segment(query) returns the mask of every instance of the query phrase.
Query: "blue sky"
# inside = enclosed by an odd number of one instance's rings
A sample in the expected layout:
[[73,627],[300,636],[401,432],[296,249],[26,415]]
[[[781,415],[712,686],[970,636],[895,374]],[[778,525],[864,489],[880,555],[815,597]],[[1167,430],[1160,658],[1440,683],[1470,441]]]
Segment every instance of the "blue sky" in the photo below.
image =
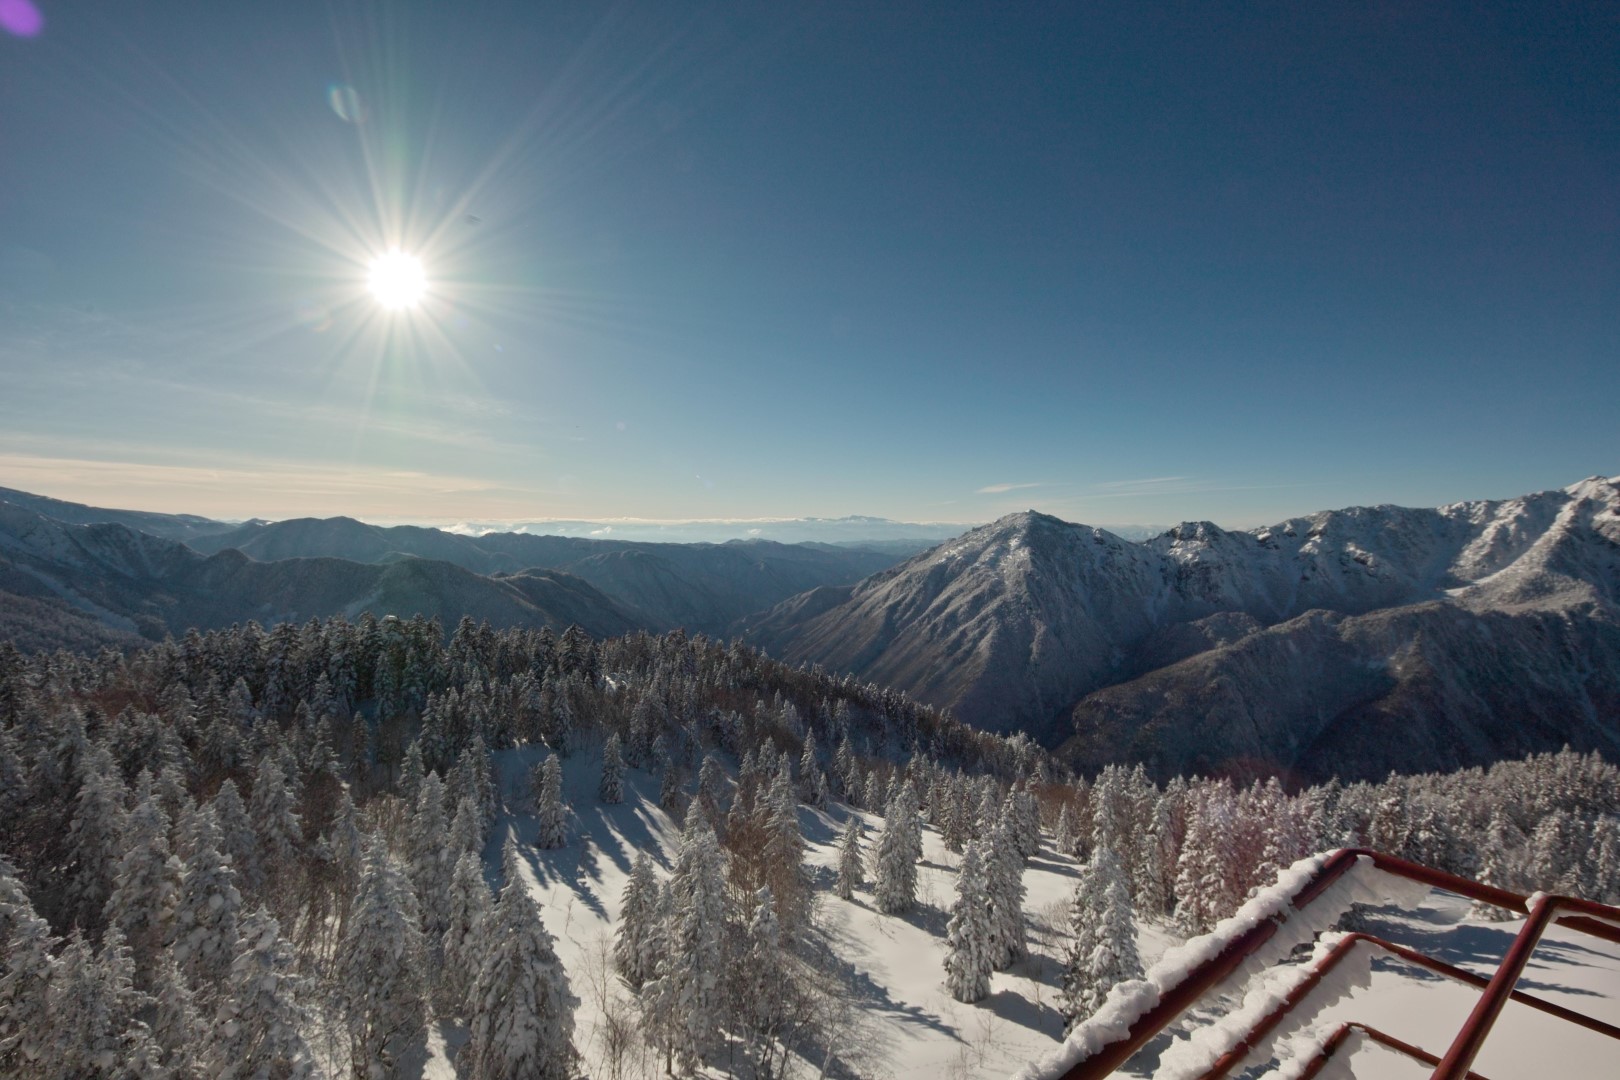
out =
[[[0,34],[0,484],[66,498],[226,516],[348,513],[372,519],[693,518],[868,515],[976,522],[1030,506],[1087,523],[1212,519],[1236,527],[1363,501],[1425,505],[1560,486],[1620,466],[1620,19],[1611,5],[1025,4],[133,4],[31,1],[44,20],[36,35]],[[430,295],[409,314],[386,314],[365,292],[367,261],[395,244],[422,256]]]

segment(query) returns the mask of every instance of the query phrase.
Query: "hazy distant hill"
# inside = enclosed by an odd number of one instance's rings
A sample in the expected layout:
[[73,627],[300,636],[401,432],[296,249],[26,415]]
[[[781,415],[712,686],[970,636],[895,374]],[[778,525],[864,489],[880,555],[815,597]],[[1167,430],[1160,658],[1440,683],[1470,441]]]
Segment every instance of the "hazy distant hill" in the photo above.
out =
[[89,615],[112,630],[152,637],[255,619],[263,624],[369,610],[377,614],[438,616],[450,627],[464,614],[497,625],[550,626],[561,629],[575,622],[594,635],[620,634],[636,628],[638,622],[584,580],[556,571],[531,571],[495,577],[482,576],[445,562],[414,559],[391,564],[371,564],[331,558],[290,559],[260,563],[232,550],[206,557],[179,543],[135,531],[119,524],[71,525],[11,504],[0,503],[0,585],[20,583],[0,594],[0,610],[22,606],[13,598],[48,599]]
[[1324,512],[1245,532],[1230,532],[1206,522],[1185,524],[1141,544],[1033,512],[1011,515],[840,592],[825,590],[795,597],[753,623],[752,639],[792,661],[812,661],[910,691],[985,728],[1028,730],[1054,744],[1074,732],[1064,751],[1082,766],[1123,759],[1150,760],[1166,772],[1220,768],[1250,760],[1312,774],[1376,774],[1389,767],[1444,767],[1560,744],[1620,746],[1620,483],[1594,477],[1565,489],[1505,501],[1462,503],[1430,511],[1379,506]]
[[759,540],[688,544],[652,543],[496,532],[475,537],[415,526],[380,527],[341,517],[250,524],[189,542],[204,553],[235,549],[263,562],[296,557],[329,556],[368,564],[410,557],[442,560],[483,575],[538,567],[563,571],[588,581],[646,627],[660,630],[678,627],[724,636],[736,621],[803,591],[825,585],[851,584],[900,560],[902,553],[818,544],[788,544]]
[[8,488],[0,487],[0,503],[7,503],[71,524],[117,523],[147,534],[181,541],[231,530],[235,525],[194,515],[179,515],[103,508],[74,503]]

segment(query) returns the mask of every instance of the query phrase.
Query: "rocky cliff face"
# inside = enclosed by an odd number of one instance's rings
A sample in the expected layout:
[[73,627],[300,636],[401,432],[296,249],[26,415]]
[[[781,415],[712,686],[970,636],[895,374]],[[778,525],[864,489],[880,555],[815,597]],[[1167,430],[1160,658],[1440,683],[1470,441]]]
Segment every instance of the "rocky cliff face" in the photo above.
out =
[[1001,731],[1020,727],[1054,743],[1075,732],[1066,749],[1080,765],[1143,758],[1168,771],[1230,768],[1376,774],[1390,767],[1443,767],[1571,741],[1580,746],[1615,745],[1620,671],[1620,482],[1594,477],[1565,489],[1503,501],[1462,503],[1430,510],[1381,506],[1324,512],[1241,533],[1190,522],[1140,544],[1032,512],[1012,515],[858,584],[846,597],[797,598],[752,623],[753,639],[790,660],[815,662],[903,688],[974,723]]

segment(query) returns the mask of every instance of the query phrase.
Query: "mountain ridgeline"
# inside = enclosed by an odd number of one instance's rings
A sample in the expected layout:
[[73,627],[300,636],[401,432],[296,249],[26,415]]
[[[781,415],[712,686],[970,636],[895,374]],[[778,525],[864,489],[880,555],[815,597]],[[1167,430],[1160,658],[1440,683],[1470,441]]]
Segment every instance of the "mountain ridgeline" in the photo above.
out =
[[810,661],[900,688],[990,730],[1026,730],[1084,770],[1117,760],[1143,761],[1162,776],[1197,771],[1361,777],[1480,763],[1567,743],[1615,753],[1620,738],[1620,482],[1596,477],[1569,487],[1504,501],[1468,502],[1430,510],[1386,506],[1330,511],[1238,533],[1204,522],[1181,525],[1141,544],[1030,511],[1005,517],[855,585],[793,598],[750,624],[751,640],[789,661]]
[[254,619],[263,624],[360,613],[436,616],[448,627],[465,615],[501,626],[578,626],[597,636],[681,627],[719,637],[739,633],[776,656],[895,688],[987,731],[1028,733],[1083,771],[1114,761],[1142,761],[1161,777],[1191,772],[1356,777],[1467,766],[1562,746],[1620,752],[1620,483],[1597,476],[1560,490],[1426,510],[1383,506],[1327,511],[1244,532],[1189,522],[1139,542],[1030,511],[1009,516],[904,560],[896,549],[757,541],[684,545],[505,533],[472,537],[429,528],[372,526],[346,517],[232,525],[197,518],[101,510],[0,490],[0,632],[27,648],[99,648]]

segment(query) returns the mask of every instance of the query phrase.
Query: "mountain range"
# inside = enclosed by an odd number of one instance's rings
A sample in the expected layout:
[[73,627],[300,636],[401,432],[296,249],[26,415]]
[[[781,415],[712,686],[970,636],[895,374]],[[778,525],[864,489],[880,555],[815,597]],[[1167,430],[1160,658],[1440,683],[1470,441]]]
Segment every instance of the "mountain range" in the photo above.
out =
[[1228,531],[1208,522],[1185,523],[1142,543],[1033,512],[1010,515],[858,583],[797,596],[749,622],[751,640],[790,661],[813,662],[900,687],[981,727],[1029,732],[1084,769],[1115,760],[1144,761],[1161,774],[1227,771],[1356,776],[1473,764],[1561,744],[1620,750],[1620,482],[1596,476],[1566,488],[1502,501],[1465,502],[1430,510],[1380,506],[1327,511],[1248,531]]
[[1379,506],[1326,511],[1243,532],[1192,521],[1140,542],[1031,511],[1010,515],[904,559],[897,550],[759,540],[682,544],[375,526],[344,517],[230,525],[201,518],[102,510],[0,490],[0,631],[34,647],[92,647],[254,618],[262,623],[362,611],[559,627],[574,622],[596,635],[682,626],[718,636],[739,633],[778,656],[901,689],[984,729],[1027,732],[1085,771],[1115,760],[1143,761],[1157,773],[1285,773],[1312,780],[1464,766],[1562,745],[1620,750],[1620,482],[1596,476],[1561,490],[1426,509]]

